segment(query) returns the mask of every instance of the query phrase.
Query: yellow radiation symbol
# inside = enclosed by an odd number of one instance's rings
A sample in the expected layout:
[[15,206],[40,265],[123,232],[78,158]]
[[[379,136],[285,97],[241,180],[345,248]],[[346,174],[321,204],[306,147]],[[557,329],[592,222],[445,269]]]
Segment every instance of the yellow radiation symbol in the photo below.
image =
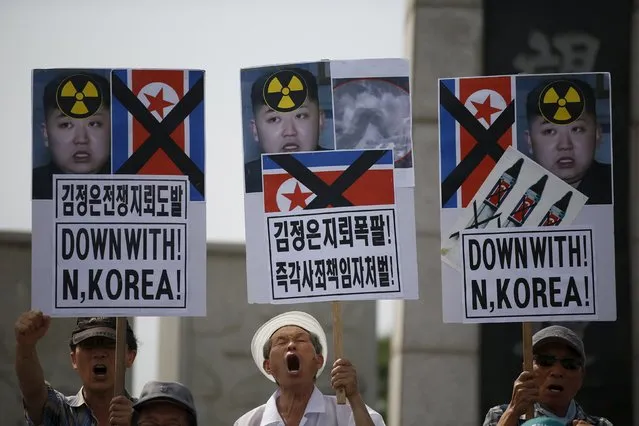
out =
[[57,89],[56,98],[57,104],[60,110],[67,116],[80,119],[89,117],[96,113],[100,108],[103,98],[98,84],[88,76],[81,74],[77,74],[68,77],[61,82]]
[[548,121],[555,124],[563,125],[568,124],[578,119],[584,111],[585,105],[584,96],[580,88],[571,82],[563,80],[559,80],[548,84],[542,91],[539,98],[539,109],[542,116]]
[[266,105],[275,111],[284,112],[292,111],[297,109],[303,104],[307,97],[308,93],[306,84],[302,76],[295,72],[290,70],[282,70],[272,75],[266,80],[263,91],[263,95]]

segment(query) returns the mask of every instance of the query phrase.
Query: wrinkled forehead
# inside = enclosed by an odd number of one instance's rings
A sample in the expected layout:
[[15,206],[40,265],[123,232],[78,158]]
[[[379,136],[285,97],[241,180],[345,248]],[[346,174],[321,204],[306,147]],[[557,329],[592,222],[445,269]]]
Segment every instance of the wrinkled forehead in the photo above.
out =
[[303,328],[299,326],[293,325],[288,325],[281,327],[274,332],[270,337],[273,338],[284,336],[305,335],[310,337],[310,332]]

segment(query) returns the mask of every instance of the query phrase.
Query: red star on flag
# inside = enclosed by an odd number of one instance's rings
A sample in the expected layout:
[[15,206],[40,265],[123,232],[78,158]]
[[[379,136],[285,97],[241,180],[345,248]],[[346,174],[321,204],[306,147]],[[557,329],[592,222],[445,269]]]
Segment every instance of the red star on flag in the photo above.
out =
[[174,103],[164,99],[164,88],[160,88],[157,94],[154,96],[147,93],[144,94],[149,102],[148,109],[151,113],[155,111],[159,114],[162,119],[164,118],[164,109],[169,106],[174,105]]
[[472,104],[478,109],[474,116],[478,119],[484,118],[486,122],[490,127],[491,123],[491,116],[495,113],[501,111],[501,109],[493,107],[490,100],[490,95],[488,95],[482,104],[471,100]]
[[302,192],[299,182],[296,182],[295,190],[291,193],[282,193],[282,195],[289,199],[290,203],[289,210],[293,210],[296,206],[303,208],[307,207],[306,200],[309,196],[313,194],[312,192]]

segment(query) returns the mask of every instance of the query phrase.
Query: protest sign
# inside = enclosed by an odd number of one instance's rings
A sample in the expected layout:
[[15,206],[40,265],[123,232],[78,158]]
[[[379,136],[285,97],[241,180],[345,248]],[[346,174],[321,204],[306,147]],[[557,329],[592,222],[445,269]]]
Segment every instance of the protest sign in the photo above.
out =
[[615,290],[611,147],[610,78],[607,73],[478,77],[440,80],[440,144],[442,271],[444,322],[496,322],[614,320],[616,315]]
[[204,72],[187,70],[85,69],[49,69],[33,71],[33,193],[32,306],[54,316],[85,316],[99,311],[104,315],[150,315],[205,316],[206,264],[204,175]]
[[467,231],[462,234],[463,258],[464,269],[465,315],[469,318],[484,318],[556,315],[596,314],[596,302],[594,288],[595,267],[592,258],[593,249],[592,230],[588,228],[580,229],[570,228],[563,230],[523,229],[516,231],[505,229],[486,231]]
[[[323,153],[309,152],[294,154],[276,154],[263,156],[265,213],[267,219],[272,296],[274,300],[304,297],[308,298],[353,295],[363,296],[402,293],[402,282],[400,277],[393,175],[392,150],[372,150],[368,151],[332,151]],[[370,164],[361,164],[359,171],[349,174],[345,170],[354,170],[361,158]],[[290,159],[298,161],[290,166],[290,172],[285,169]],[[294,165],[302,165],[296,171]],[[293,185],[294,189],[286,188]]]
[[411,123],[408,61],[399,59],[331,61],[241,69],[244,136],[247,285],[249,303],[289,303],[352,300],[417,298],[417,280]]

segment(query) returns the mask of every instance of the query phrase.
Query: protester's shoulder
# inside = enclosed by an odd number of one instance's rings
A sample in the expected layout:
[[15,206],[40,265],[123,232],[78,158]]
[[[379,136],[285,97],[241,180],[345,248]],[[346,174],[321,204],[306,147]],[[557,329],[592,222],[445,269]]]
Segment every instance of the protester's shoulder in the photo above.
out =
[[[45,381],[45,387],[47,395],[43,411],[57,417],[66,415],[68,411],[69,407],[76,396],[74,395],[65,395],[61,392],[53,387],[49,382]],[[30,417],[26,406],[26,402],[23,398],[22,402],[24,413],[25,424],[28,426],[36,426]]]
[[72,398],[74,398],[77,396],[75,394],[71,395],[65,395],[64,393],[53,387],[53,385],[49,382],[45,380],[45,387],[47,391],[47,394],[49,398],[56,398],[62,400],[67,401]]
[[[326,401],[336,407],[336,410],[339,414],[340,410],[348,410],[349,416],[352,414],[352,410],[349,404],[340,405],[342,404],[337,404],[337,399],[335,395],[323,395]],[[386,426],[383,418],[381,414],[376,411],[367,404],[365,404],[367,411],[371,418],[373,422],[376,426]],[[342,412],[343,416],[347,413]]]
[[585,418],[586,421],[594,426],[613,426],[612,422],[606,418],[594,415],[591,415],[585,412],[584,408],[577,402],[577,418]]
[[386,426],[385,422],[381,414],[376,411],[367,405],[367,409],[370,416],[376,426]]
[[259,425],[265,409],[266,404],[257,407],[247,412],[240,417],[235,421],[234,426],[248,426]]
[[490,408],[486,414],[482,426],[495,426],[498,422],[506,409],[508,405],[506,404],[501,404]]
[[588,422],[594,426],[613,426],[613,423],[609,420],[603,417],[595,416],[591,415],[587,415],[586,417]]
[[383,418],[382,415],[372,408],[367,404],[365,404],[366,407],[369,415],[370,415],[375,425],[380,426],[385,426],[385,423]]
[[599,423],[595,426],[613,426],[613,423],[607,419],[602,417],[599,417],[598,420]]

